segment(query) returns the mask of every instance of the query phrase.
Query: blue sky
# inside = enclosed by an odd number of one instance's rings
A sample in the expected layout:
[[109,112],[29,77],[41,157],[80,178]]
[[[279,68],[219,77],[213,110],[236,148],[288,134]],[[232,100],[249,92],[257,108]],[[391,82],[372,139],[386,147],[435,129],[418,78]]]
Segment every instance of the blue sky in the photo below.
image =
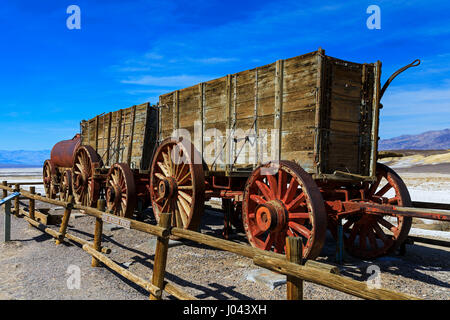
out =
[[[112,111],[148,101],[155,103],[160,94],[218,77],[269,63],[281,58],[287,58],[323,48],[328,55],[356,62],[383,62],[382,83],[396,70],[418,58],[422,59],[421,66],[409,70],[397,78],[385,94],[381,116],[380,137],[385,138],[450,127],[450,2],[446,1],[225,1],[84,1],[9,1],[0,3],[0,31],[2,42],[0,53],[0,99],[2,114],[0,121],[0,150],[34,150],[49,149],[59,140],[71,138],[79,129],[79,120],[91,118],[99,113]],[[70,30],[66,27],[67,7],[76,3],[81,9],[81,30]],[[366,27],[367,7],[374,4],[381,8],[381,30],[370,30]]]

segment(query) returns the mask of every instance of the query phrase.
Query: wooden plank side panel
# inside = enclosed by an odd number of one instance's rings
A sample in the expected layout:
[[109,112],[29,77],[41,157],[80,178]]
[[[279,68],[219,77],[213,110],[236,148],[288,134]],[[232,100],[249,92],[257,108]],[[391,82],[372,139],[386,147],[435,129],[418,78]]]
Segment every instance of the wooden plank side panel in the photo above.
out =
[[203,145],[205,146],[204,155],[206,161],[211,170],[224,170],[226,166],[228,153],[227,155],[226,148],[228,143],[226,137],[228,126],[228,112],[227,81],[227,77],[223,77],[205,83],[204,112],[204,122],[205,129]]
[[161,134],[160,139],[162,140],[171,136],[174,130],[173,123],[173,111],[174,113],[173,103],[175,95],[175,91],[167,94],[160,96],[160,130]]
[[329,133],[328,137],[327,164],[326,173],[332,173],[336,170],[344,171],[360,175],[369,175],[368,168],[370,141],[370,125],[372,121],[370,116],[372,107],[369,101],[371,80],[369,74],[370,69],[367,64],[358,64],[344,61],[329,57],[327,59],[329,65],[328,70],[329,83],[328,94],[329,104],[328,125]]
[[258,68],[258,114],[261,116],[273,115],[275,111],[275,82],[276,62],[268,65]]
[[[241,72],[236,74],[236,119],[254,118],[255,93],[255,89],[256,73],[254,69]],[[245,130],[247,128],[241,128]]]
[[202,117],[202,112],[200,106],[200,101],[201,97],[198,86],[193,86],[179,91],[178,95],[179,103],[179,128],[187,131],[184,135],[188,132],[190,141],[193,142],[197,150],[201,150],[200,143],[201,143],[199,139],[195,139],[195,124],[201,125]]
[[[146,141],[146,130],[148,113],[150,108],[149,103],[147,103],[140,105],[136,106],[136,109],[134,117],[134,130],[132,138],[131,153],[130,163],[129,164],[131,168],[141,168],[145,165],[143,162],[146,157],[144,153],[145,145],[149,141]],[[152,129],[156,131],[156,127]]]
[[316,121],[315,117],[316,113],[316,97],[318,70],[316,54],[314,53],[289,59],[284,62],[282,118],[281,159],[295,161],[306,170],[309,172],[314,172],[314,157],[315,135]]
[[358,155],[359,145],[359,136],[341,134],[334,132],[332,132],[329,139],[330,149],[329,160],[330,167],[333,171],[336,170],[353,173],[359,174],[359,159]]
[[144,132],[146,127],[147,110],[150,104],[146,103],[136,106],[136,112],[133,112],[134,107],[120,110],[98,116],[88,121],[81,123],[82,133],[82,144],[89,145],[95,149],[102,159],[105,166],[110,166],[117,162],[124,162],[129,164],[132,168],[140,166],[143,154],[144,138]]

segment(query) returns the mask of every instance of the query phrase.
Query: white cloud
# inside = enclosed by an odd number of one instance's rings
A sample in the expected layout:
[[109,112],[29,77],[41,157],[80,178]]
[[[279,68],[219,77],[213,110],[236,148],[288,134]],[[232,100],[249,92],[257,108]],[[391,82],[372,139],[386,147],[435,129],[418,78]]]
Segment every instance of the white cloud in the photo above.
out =
[[164,58],[164,56],[156,53],[154,52],[149,52],[144,55],[144,56],[146,59],[153,60],[160,60]]
[[416,88],[411,85],[410,88],[400,87],[393,87],[388,89],[382,100],[383,108],[380,112],[380,137],[384,139],[399,136],[405,134],[418,134],[426,131],[450,128],[450,83],[444,81],[444,86],[433,88]]
[[382,111],[384,115],[389,116],[418,115],[442,112],[448,113],[450,122],[450,86],[446,86],[438,88],[406,89],[402,87],[393,87],[388,89],[382,100],[384,107]]
[[232,62],[239,61],[239,59],[235,58],[229,58],[215,57],[211,57],[209,58],[193,59],[189,59],[192,61],[207,64],[216,64]]

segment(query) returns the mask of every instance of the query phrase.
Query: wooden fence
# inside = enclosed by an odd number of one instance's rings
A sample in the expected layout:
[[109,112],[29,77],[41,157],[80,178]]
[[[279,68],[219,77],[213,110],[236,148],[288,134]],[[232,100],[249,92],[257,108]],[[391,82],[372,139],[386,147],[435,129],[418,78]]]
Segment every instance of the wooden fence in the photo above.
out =
[[[196,298],[174,284],[165,279],[169,237],[174,236],[192,241],[252,259],[255,265],[287,275],[287,299],[299,300],[303,299],[303,281],[307,281],[358,297],[365,299],[382,300],[401,300],[418,299],[409,295],[381,288],[372,288],[363,282],[339,275],[332,266],[314,261],[302,261],[302,243],[300,238],[287,238],[286,248],[286,256],[203,234],[170,226],[171,214],[167,213],[162,214],[158,225],[152,225],[131,219],[114,217],[119,223],[126,224],[129,228],[153,235],[157,237],[155,256],[151,281],[146,280],[123,268],[118,264],[106,256],[111,250],[101,245],[103,226],[103,220],[111,219],[111,215],[105,212],[105,200],[99,200],[96,208],[87,207],[72,203],[74,198],[69,198],[67,202],[48,198],[37,194],[33,186],[28,190],[21,189],[19,184],[15,184],[13,189],[5,180],[0,187],[3,191],[3,197],[7,196],[9,192],[18,192],[29,201],[28,211],[20,208],[19,197],[15,198],[14,208],[12,212],[17,217],[22,217],[32,225],[55,238],[58,245],[67,238],[82,245],[83,250],[92,256],[92,267],[98,267],[101,263],[148,291],[152,300],[157,300],[161,299],[163,291],[179,299],[188,300],[196,300]],[[67,232],[67,226],[73,209],[81,210],[85,214],[95,218],[94,241],[90,242],[75,236]],[[58,231],[37,221],[35,217],[35,200],[59,206],[64,208],[64,214]]]

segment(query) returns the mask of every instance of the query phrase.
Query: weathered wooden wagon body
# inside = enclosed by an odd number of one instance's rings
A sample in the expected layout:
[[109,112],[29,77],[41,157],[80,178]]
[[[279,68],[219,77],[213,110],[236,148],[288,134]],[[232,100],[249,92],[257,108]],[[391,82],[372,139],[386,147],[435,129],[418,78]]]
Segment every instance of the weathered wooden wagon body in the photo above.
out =
[[320,50],[234,74],[162,95],[156,107],[146,104],[101,115],[81,123],[80,145],[74,153],[71,174],[73,193],[77,202],[92,206],[104,191],[110,213],[130,218],[140,203],[141,209],[151,204],[157,221],[162,212],[173,212],[172,225],[197,230],[201,220],[205,201],[214,197],[221,198],[224,210],[224,236],[228,236],[232,225],[245,232],[252,246],[284,253],[286,236],[303,238],[303,257],[312,259],[318,256],[323,246],[327,229],[338,239],[342,239],[351,254],[365,258],[372,258],[392,252],[405,240],[411,226],[412,212],[397,214],[400,206],[411,207],[411,200],[405,184],[393,170],[377,162],[377,150],[380,100],[388,84],[401,72],[412,66],[415,62],[398,71],[380,88],[381,63],[354,63],[327,56]]
[[[259,164],[276,160],[291,160],[299,164],[316,179],[341,179],[334,171],[344,172],[343,176],[358,175],[369,179],[374,177],[377,146],[379,83],[381,63],[358,64],[325,56],[323,50],[311,53],[230,75],[160,96],[159,137],[163,139],[171,136],[176,129],[187,130],[195,147],[207,162],[209,171],[230,176],[244,172],[251,173]],[[206,149],[216,143],[215,148]]]
[[86,121],[82,121],[80,125],[81,139],[81,145],[90,146],[99,154],[104,165],[110,167],[116,163],[125,163],[132,169],[148,170],[152,154],[156,145],[157,139],[157,109],[148,103],[143,104],[100,115]]
[[148,186],[149,180],[148,171],[152,155],[157,142],[157,109],[146,103],[98,116],[90,120],[81,122],[81,143],[82,147],[77,150],[73,167],[73,193],[77,202],[90,206],[94,205],[103,189],[105,192],[107,208],[114,214],[127,217],[131,217],[137,207],[142,208],[149,205]]

